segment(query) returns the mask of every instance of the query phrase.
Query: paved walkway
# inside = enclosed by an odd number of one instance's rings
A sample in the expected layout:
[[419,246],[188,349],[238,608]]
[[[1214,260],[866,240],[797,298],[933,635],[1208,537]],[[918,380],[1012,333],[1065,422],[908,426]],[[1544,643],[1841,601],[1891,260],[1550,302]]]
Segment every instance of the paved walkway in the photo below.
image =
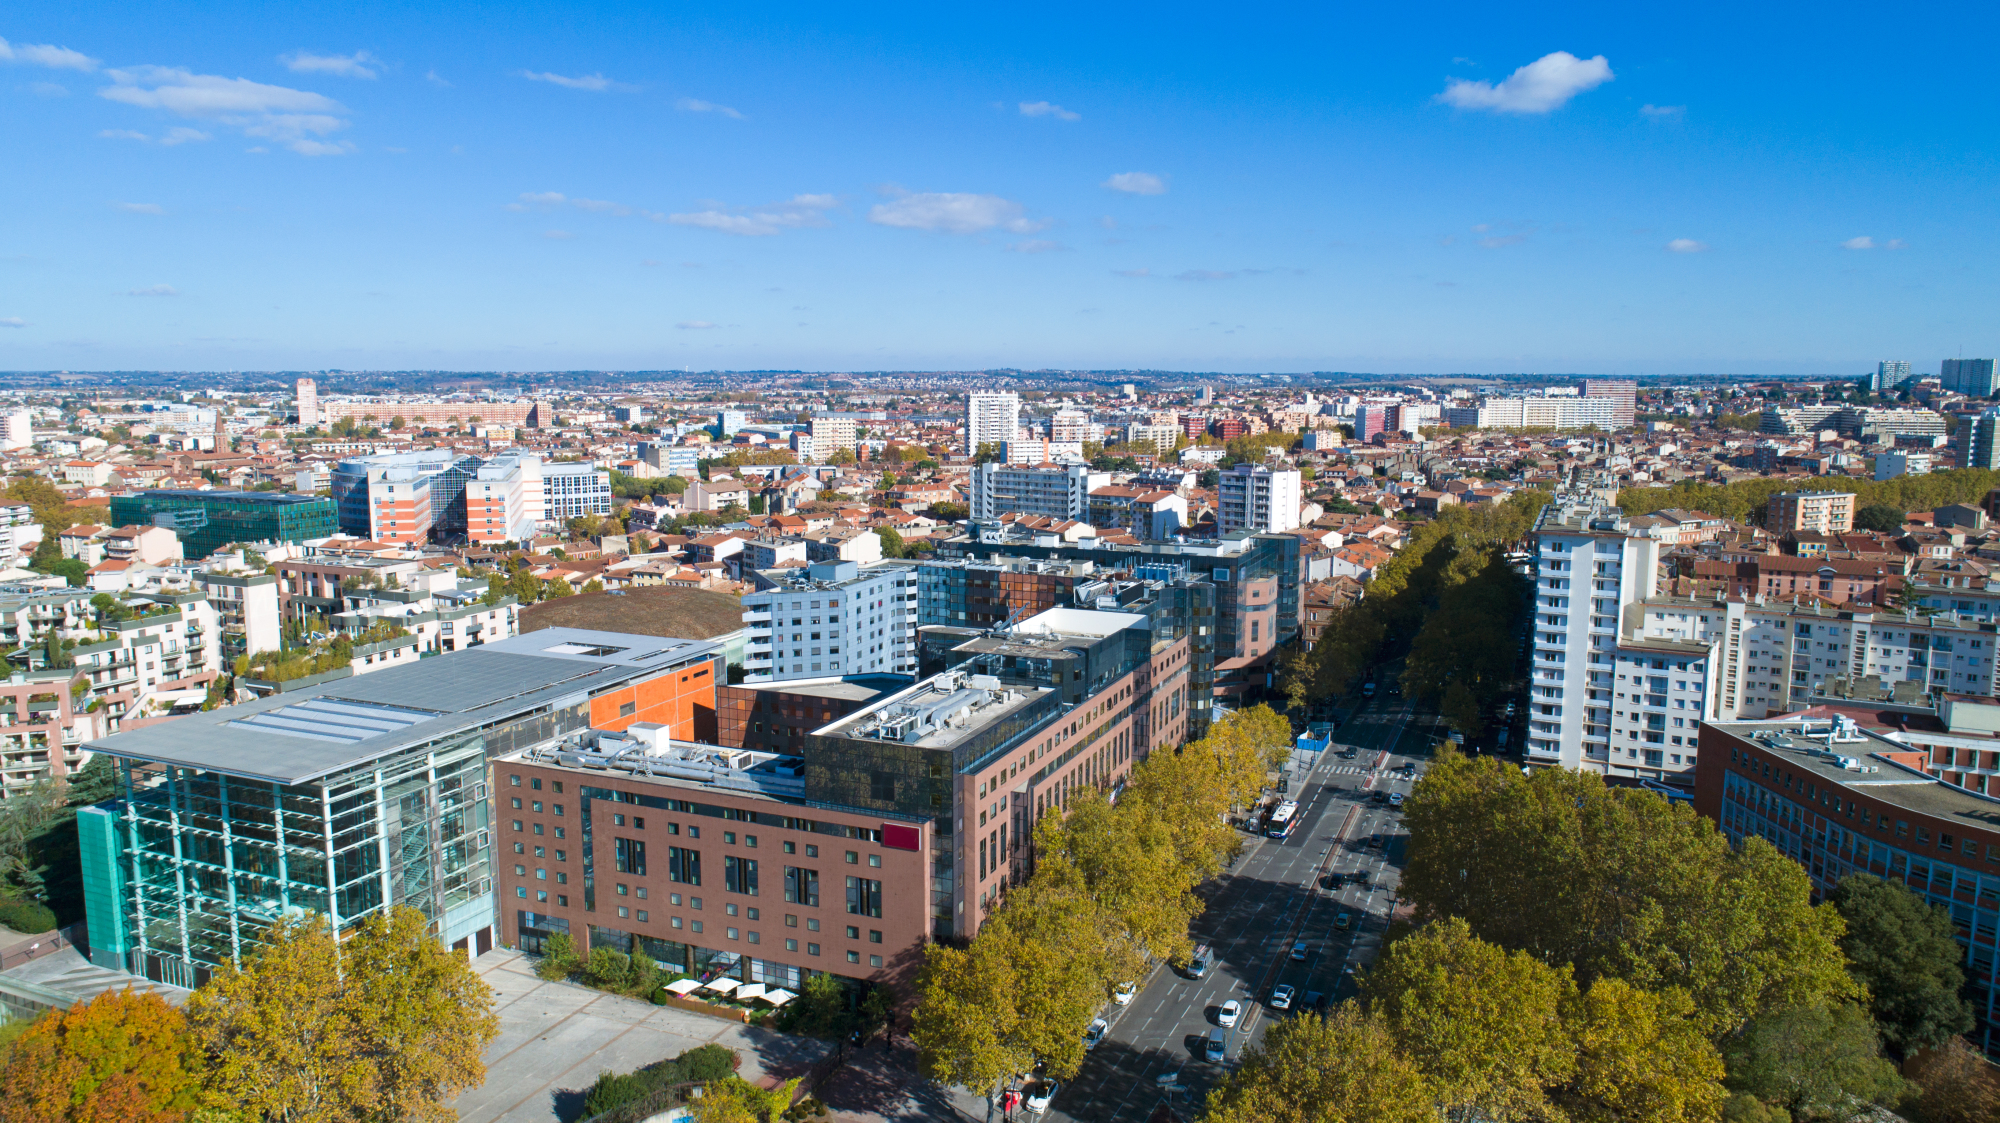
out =
[[832,1048],[827,1042],[765,1030],[564,983],[545,982],[533,974],[530,961],[518,952],[496,950],[478,958],[474,968],[495,991],[502,1032],[485,1054],[488,1075],[485,1084],[454,1102],[461,1123],[570,1123],[580,1117],[583,1096],[601,1071],[629,1072],[704,1044],[715,1043],[736,1050],[742,1059],[739,1076],[767,1087],[804,1073]]
[[857,1050],[817,1095],[827,1104],[834,1123],[984,1123],[985,1101],[966,1094],[962,1088],[941,1088],[916,1072],[916,1053],[906,1037],[896,1036],[893,1048],[886,1048],[879,1036]]

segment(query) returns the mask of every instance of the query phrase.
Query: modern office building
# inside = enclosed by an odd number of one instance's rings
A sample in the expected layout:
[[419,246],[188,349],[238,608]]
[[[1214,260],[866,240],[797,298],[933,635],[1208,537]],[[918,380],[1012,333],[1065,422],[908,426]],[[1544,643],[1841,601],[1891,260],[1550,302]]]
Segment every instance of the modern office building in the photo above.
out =
[[2000,957],[1995,954],[2000,925],[2000,799],[1939,780],[1923,770],[1924,755],[1893,736],[1854,719],[1875,717],[1871,711],[1849,712],[1837,707],[1811,709],[1774,722],[1711,722],[1701,730],[1694,806],[1735,843],[1760,836],[1806,869],[1817,894],[1825,896],[1850,874],[1866,873],[1902,884],[1952,915],[1977,1026],[1967,1037],[1990,1055],[2000,1051],[1995,1002],[2000,1000]]
[[[124,799],[83,809],[78,824],[93,962],[176,985],[196,986],[279,919],[318,912],[342,930],[394,904],[422,911],[441,942],[481,952],[495,943],[495,862],[516,857],[495,850],[531,836],[515,828],[528,814],[497,802],[523,793],[492,790],[488,759],[588,728],[617,732],[641,722],[666,727],[676,738],[713,740],[714,682],[724,671],[714,644],[555,628],[367,675],[341,679],[92,741],[86,747],[116,758]],[[576,845],[587,870],[592,838],[581,820]],[[538,846],[568,841],[536,832]]]
[[577,516],[592,515],[599,516],[608,515],[612,508],[612,495],[609,471],[587,461],[567,462],[542,462],[540,469],[546,520],[559,524]]
[[1097,568],[1090,562],[1060,560],[1046,561],[1024,558],[995,557],[988,560],[969,558],[933,558],[917,565],[918,627],[944,625],[979,629],[995,627],[1070,602],[1075,589],[1090,582]]
[[[1930,473],[1934,469],[1935,457],[1931,452],[1909,451],[1891,451],[1877,454],[1874,460],[1874,479],[1879,482],[1908,475],[1922,475]],[[1992,426],[1989,424],[1987,436],[1990,445],[1992,439]]]
[[860,563],[847,561],[759,571],[756,579],[765,588],[742,597],[747,682],[781,682],[796,679],[868,674],[915,674],[916,668],[915,632],[918,616],[917,576],[913,565],[897,562]]
[[201,559],[229,543],[298,542],[333,536],[338,530],[334,500],[328,498],[272,492],[209,491],[162,489],[111,497],[111,522],[117,526],[144,525],[168,526],[180,537],[186,558]]
[[1960,393],[1972,397],[1991,397],[2000,387],[2000,382],[1996,382],[1996,360],[1989,358],[1977,359],[1942,359],[1940,375],[1944,390]]
[[[1613,712],[1629,710],[1630,677],[1637,670],[1629,665],[1620,671],[1620,619],[1625,606],[1652,596],[1657,592],[1659,541],[1631,525],[1622,512],[1599,497],[1568,494],[1543,508],[1532,536],[1535,609],[1526,747],[1528,763],[1609,771]],[[1621,690],[1618,679],[1622,673],[1629,679]]]
[[1019,397],[1014,391],[974,391],[967,394],[965,418],[965,455],[975,455],[982,444],[998,446],[1019,437]]
[[661,474],[681,476],[688,479],[698,478],[700,458],[698,448],[668,445],[657,442],[639,442],[637,449],[638,458]]
[[609,472],[587,462],[546,462],[537,454],[509,449],[486,459],[446,449],[372,455],[339,461],[329,483],[344,534],[401,544],[420,544],[428,541],[493,543],[524,540],[538,531],[581,513],[609,514],[611,501]]
[[1583,383],[1583,397],[1590,399],[1606,399],[1612,402],[1611,427],[1621,429],[1633,427],[1636,419],[1636,400],[1637,382],[1630,380],[1587,379]]
[[1010,513],[1083,521],[1089,518],[1089,496],[1092,489],[1110,484],[1110,473],[1095,471],[1085,464],[1021,466],[990,462],[976,466],[972,472],[970,518],[991,520]]
[[1263,465],[1240,463],[1221,473],[1218,485],[1218,530],[1224,534],[1247,532],[1283,532],[1299,527],[1302,497],[1300,472],[1294,468],[1273,469]]
[[1857,496],[1850,492],[1785,492],[1772,495],[1767,502],[1765,529],[1773,534],[1808,532],[1824,534],[1852,531]]
[[746,412],[738,410],[723,410],[718,412],[712,428],[717,439],[728,439],[749,423]]

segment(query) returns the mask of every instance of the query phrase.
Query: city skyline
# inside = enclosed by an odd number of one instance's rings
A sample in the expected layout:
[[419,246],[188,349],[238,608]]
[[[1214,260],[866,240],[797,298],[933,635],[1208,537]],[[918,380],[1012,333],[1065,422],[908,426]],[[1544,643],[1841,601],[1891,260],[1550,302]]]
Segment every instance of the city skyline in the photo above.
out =
[[1992,354],[1977,318],[1997,293],[1975,264],[1993,254],[1985,90],[1964,69],[1934,64],[1937,31],[1963,36],[1991,18],[1980,10],[1915,13],[1850,44],[1846,21],[1732,15],[1727,38],[1700,15],[1668,28],[1609,12],[1516,18],[1465,7],[1438,14],[1265,10],[1263,18],[1204,25],[1116,10],[987,27],[926,13],[603,9],[554,24],[506,11],[469,18],[307,7],[279,22],[251,7],[213,9],[201,25],[159,5],[92,13],[35,3],[0,28],[0,86],[10,147],[34,172],[0,186],[9,213],[0,296],[0,369],[1148,369],[1216,371],[1863,373],[1891,354],[1927,371],[1946,356]]

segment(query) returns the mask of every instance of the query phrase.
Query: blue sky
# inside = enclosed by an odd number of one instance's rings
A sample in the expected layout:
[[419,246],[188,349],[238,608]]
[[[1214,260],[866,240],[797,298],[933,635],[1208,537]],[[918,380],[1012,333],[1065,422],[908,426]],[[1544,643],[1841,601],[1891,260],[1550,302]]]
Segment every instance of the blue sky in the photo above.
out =
[[524,6],[27,4],[0,13],[0,369],[970,369],[988,366],[1353,371],[1845,372],[1891,358],[1992,355],[2000,241],[1995,202],[1994,91],[1976,47],[1995,32],[1991,6],[1741,5],[1647,9],[1616,5],[1061,6],[968,10],[929,6],[601,5],[579,13]]

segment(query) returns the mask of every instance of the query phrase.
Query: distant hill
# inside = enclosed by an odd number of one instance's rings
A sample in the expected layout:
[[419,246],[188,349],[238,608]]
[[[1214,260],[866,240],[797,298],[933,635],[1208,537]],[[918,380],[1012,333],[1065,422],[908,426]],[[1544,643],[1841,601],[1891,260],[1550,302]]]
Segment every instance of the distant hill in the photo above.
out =
[[704,640],[742,628],[740,599],[710,590],[678,588],[636,588],[619,593],[607,592],[579,594],[543,601],[520,611],[520,631],[526,633],[553,627],[564,627],[665,637]]

